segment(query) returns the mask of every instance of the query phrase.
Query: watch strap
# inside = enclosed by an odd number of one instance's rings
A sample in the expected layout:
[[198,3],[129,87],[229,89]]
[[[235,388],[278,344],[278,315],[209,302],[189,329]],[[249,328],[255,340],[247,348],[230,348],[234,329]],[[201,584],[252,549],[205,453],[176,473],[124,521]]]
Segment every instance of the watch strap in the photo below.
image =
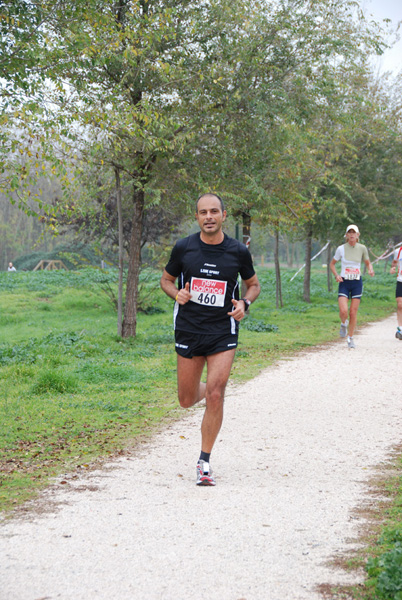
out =
[[251,301],[245,298],[241,298],[241,299],[244,303],[245,307],[245,312],[247,312],[249,308],[250,304],[251,306]]

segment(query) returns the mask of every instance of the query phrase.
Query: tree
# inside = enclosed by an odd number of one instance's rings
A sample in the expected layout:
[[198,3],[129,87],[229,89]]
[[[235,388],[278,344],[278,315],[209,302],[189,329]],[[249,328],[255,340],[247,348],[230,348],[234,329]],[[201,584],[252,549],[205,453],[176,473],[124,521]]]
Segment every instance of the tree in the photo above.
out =
[[[233,213],[243,216],[243,229],[249,229],[251,219],[257,219],[283,231],[292,231],[305,225],[310,235],[307,253],[310,258],[312,237],[314,233],[312,223],[318,210],[325,212],[329,207],[334,213],[335,204],[333,196],[323,198],[320,192],[333,179],[334,172],[328,167],[341,146],[347,148],[353,130],[349,128],[350,114],[344,107],[352,105],[350,98],[356,79],[366,71],[362,61],[367,52],[381,51],[382,43],[378,28],[355,16],[354,3],[346,1],[338,3],[335,10],[332,2],[289,2],[280,3],[273,20],[264,12],[252,25],[252,44],[240,48],[242,58],[233,61],[244,71],[248,71],[248,77],[238,77],[230,101],[222,94],[220,119],[209,124],[209,137],[219,149],[219,153],[225,160],[215,160],[215,186],[225,191],[230,200]],[[309,267],[305,273],[305,298],[309,300]],[[207,145],[202,166],[207,163],[211,152]],[[354,108],[366,98],[355,99]],[[343,182],[339,172],[336,172],[339,185]],[[342,215],[337,206],[337,218]]]
[[[30,77],[32,91],[8,154],[21,151],[25,161],[18,167],[15,187],[51,166],[60,178],[66,198],[56,208],[68,206],[67,215],[77,211],[77,203],[73,196],[73,177],[100,169],[102,186],[111,189],[118,169],[123,202],[130,193],[130,233],[127,296],[122,335],[136,335],[136,304],[144,215],[148,207],[176,203],[176,213],[186,213],[189,200],[201,189],[217,189],[225,193],[232,211],[242,215],[246,226],[254,218],[274,225],[282,231],[291,231],[312,220],[324,206],[335,207],[333,173],[340,188],[344,183],[340,169],[333,169],[340,139],[351,91],[350,74],[358,74],[363,53],[381,49],[381,37],[375,26],[355,17],[353,1],[340,0],[335,7],[332,1],[283,0],[278,3],[239,0],[235,3],[224,0],[199,2],[164,0],[121,0],[118,4],[110,0],[60,1],[46,2],[46,13],[33,44]],[[49,84],[41,91],[37,79],[46,76]],[[33,2],[28,6],[44,9],[41,3]],[[343,147],[348,149],[348,138],[345,133]]]
[[[122,335],[136,335],[136,304],[140,263],[141,238],[146,198],[157,204],[163,191],[152,186],[158,161],[165,159],[171,160],[196,133],[194,114],[201,112],[207,117],[213,112],[216,102],[214,88],[219,88],[218,73],[222,68],[228,70],[227,56],[220,54],[221,38],[230,38],[233,45],[237,40],[245,14],[252,14],[253,6],[259,6],[258,2],[238,2],[234,5],[226,0],[216,0],[206,3],[141,0],[134,2],[123,0],[118,4],[110,0],[63,2],[62,8],[55,5],[55,12],[46,24],[46,47],[41,46],[40,50],[46,75],[52,83],[46,92],[53,108],[51,121],[42,117],[40,124],[42,130],[39,136],[43,154],[58,170],[67,189],[71,176],[65,164],[68,159],[70,171],[80,165],[78,161],[94,159],[120,172],[124,189],[131,185],[132,213],[126,300]],[[208,79],[210,99],[206,95],[204,79]],[[26,139],[26,153],[30,142]]]

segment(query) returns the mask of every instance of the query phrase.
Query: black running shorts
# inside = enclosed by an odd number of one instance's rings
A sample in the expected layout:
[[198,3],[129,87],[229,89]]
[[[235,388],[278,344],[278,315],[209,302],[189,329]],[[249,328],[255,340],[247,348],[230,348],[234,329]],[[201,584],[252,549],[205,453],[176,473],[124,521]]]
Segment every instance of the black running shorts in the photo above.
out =
[[341,296],[348,298],[357,299],[361,299],[363,290],[363,279],[357,280],[345,280],[339,283],[338,292],[338,297]]
[[238,343],[238,334],[196,334],[175,330],[175,349],[178,354],[186,358],[191,358],[195,356],[207,356],[226,351],[236,348]]
[[396,298],[401,297],[402,297],[402,283],[401,281],[397,281],[396,290]]

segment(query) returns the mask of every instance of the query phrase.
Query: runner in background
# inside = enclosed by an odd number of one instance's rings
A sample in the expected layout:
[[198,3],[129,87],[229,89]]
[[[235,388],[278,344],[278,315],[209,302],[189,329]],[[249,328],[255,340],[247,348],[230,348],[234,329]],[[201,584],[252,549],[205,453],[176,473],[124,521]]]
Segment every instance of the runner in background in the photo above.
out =
[[[238,341],[239,322],[243,319],[250,305],[260,293],[260,285],[254,270],[250,253],[246,246],[224,234],[222,228],[226,215],[222,200],[216,194],[208,193],[198,199],[196,207],[196,218],[201,231],[178,241],[174,247],[161,279],[161,287],[166,294],[175,300],[174,311],[175,345],[177,356],[178,397],[182,408],[189,408],[205,397],[206,405],[201,427],[201,452],[197,465],[197,485],[216,485],[210,466],[210,455],[222,424],[225,387],[229,377]],[[246,286],[244,298],[239,299],[239,273]],[[205,364],[207,368],[206,383],[200,381]]]
[[397,339],[402,340],[402,247],[395,250],[392,265],[390,271],[391,275],[397,273],[396,295],[397,305],[397,324],[398,322],[397,330],[395,336]]
[[[349,225],[346,230],[346,243],[338,247],[330,264],[330,268],[336,280],[339,284],[338,295],[339,312],[341,321],[340,332],[341,337],[347,337],[348,348],[355,348],[353,337],[357,321],[357,314],[363,290],[363,282],[361,274],[361,264],[363,260],[366,265],[370,276],[374,276],[373,268],[369,259],[368,251],[366,247],[358,242],[360,234],[358,227],[355,225]],[[339,275],[334,265],[341,259],[341,272]],[[351,301],[348,321],[348,300],[350,297]]]

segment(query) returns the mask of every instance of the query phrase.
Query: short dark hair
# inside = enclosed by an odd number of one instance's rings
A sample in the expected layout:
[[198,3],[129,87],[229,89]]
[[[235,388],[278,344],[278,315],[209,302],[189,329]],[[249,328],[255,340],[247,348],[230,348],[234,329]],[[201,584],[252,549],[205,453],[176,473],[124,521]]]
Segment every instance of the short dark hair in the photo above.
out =
[[217,198],[219,200],[221,207],[222,212],[225,210],[223,201],[221,197],[217,194],[212,192],[206,192],[208,193],[204,193],[199,196],[196,202],[196,213],[198,213],[198,203],[200,199],[206,196],[213,196]]

